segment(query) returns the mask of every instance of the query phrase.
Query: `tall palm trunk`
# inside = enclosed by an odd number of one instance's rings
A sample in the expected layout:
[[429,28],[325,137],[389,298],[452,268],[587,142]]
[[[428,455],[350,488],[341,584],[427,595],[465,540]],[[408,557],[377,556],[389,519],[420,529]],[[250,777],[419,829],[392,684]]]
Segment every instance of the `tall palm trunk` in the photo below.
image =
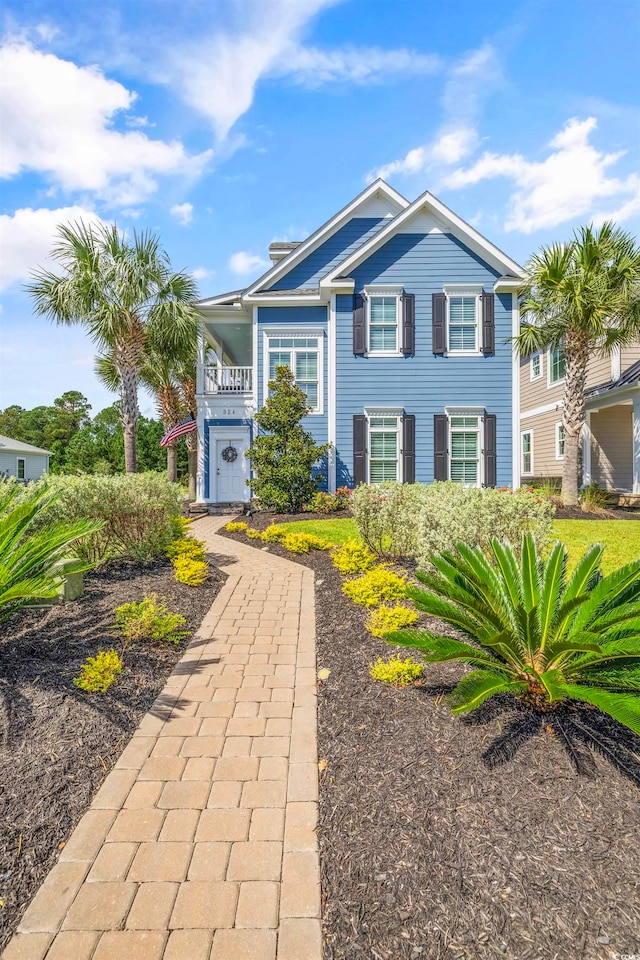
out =
[[589,357],[589,347],[588,338],[576,334],[567,339],[565,347],[565,376],[563,416],[562,420],[564,432],[564,453],[562,487],[562,495],[564,503],[569,506],[577,506],[579,502],[580,458],[580,451],[582,431],[585,421],[585,392],[587,365]]
[[130,364],[121,362],[117,365],[119,377],[119,389],[121,405],[121,417],[124,439],[125,467],[126,473],[137,473],[137,442],[136,433],[139,416],[138,397],[138,382],[137,369]]
[[177,482],[178,477],[177,474],[177,441],[175,441],[166,446],[167,458],[167,472],[169,481],[173,483]]
[[[197,464],[197,452],[198,440],[197,431],[186,435],[186,442],[188,454],[188,496],[190,501],[195,501],[197,494],[196,486]],[[183,402],[188,412],[195,417],[197,408],[196,397],[196,389],[195,370],[193,376],[180,375],[180,384]]]
[[[180,422],[182,412],[178,392],[174,385],[168,382],[156,387],[156,396],[160,415],[166,433]],[[170,482],[177,483],[177,445],[179,441],[175,440],[166,446],[167,459],[167,471]]]

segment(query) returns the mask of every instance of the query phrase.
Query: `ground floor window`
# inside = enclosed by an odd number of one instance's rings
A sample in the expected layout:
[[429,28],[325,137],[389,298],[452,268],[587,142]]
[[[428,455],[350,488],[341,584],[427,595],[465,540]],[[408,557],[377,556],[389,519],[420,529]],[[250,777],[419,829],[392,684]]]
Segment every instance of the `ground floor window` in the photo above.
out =
[[399,461],[399,417],[372,416],[369,420],[369,483],[376,484],[388,480],[395,481],[400,480]]
[[521,473],[524,475],[531,475],[533,471],[533,431],[530,430],[521,432]]
[[467,486],[480,486],[480,416],[451,416],[449,421],[450,431],[450,456],[449,475],[451,480]]
[[25,458],[17,458],[17,480],[26,480],[26,462]]
[[565,440],[564,427],[562,423],[558,422],[556,425],[556,434],[555,438],[556,454],[556,459],[559,460],[564,458],[564,452]]
[[296,382],[306,394],[309,406],[313,412],[319,412],[320,408],[319,345],[317,337],[268,337],[268,360],[269,380],[275,379],[275,371],[278,366],[287,366],[293,371]]

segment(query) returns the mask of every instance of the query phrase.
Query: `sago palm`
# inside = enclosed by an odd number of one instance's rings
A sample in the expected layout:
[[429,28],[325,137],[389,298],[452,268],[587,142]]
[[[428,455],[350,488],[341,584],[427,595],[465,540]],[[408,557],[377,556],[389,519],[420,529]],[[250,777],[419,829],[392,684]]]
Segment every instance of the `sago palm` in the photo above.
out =
[[444,621],[465,637],[461,640],[418,629],[393,632],[385,637],[390,642],[418,649],[427,662],[462,661],[475,668],[459,682],[449,699],[454,714],[472,710],[496,694],[511,693],[523,699],[536,710],[553,709],[556,704],[569,700],[586,702],[604,711],[640,735],[640,559],[604,577],[599,572],[603,548],[596,544],[584,554],[571,574],[567,574],[567,552],[564,544],[556,543],[545,561],[538,556],[532,535],[524,535],[520,561],[508,543],[492,540],[490,560],[480,548],[458,544],[455,553],[444,553],[433,558],[434,571],[416,574],[425,589],[410,586],[408,593],[418,609]]
[[565,359],[564,402],[562,416],[564,431],[564,454],[562,488],[563,499],[570,505],[578,503],[580,438],[585,419],[585,390],[588,359],[593,355],[610,353],[613,348],[640,338],[640,249],[634,237],[608,222],[597,231],[592,227],[580,228],[569,243],[545,247],[530,259],[526,267],[526,278],[522,288],[521,316],[529,323],[515,340],[517,349],[524,356],[548,346],[563,351]]
[[[23,492],[16,485],[0,484],[0,617],[5,617],[31,600],[54,598],[64,579],[58,565],[60,561],[69,557],[72,546],[76,541],[99,530],[103,523],[86,520],[71,522],[60,521],[47,523],[47,510],[60,496],[43,487]],[[65,564],[65,573],[69,574],[86,570],[90,565],[77,559]]]
[[37,313],[48,317],[58,324],[82,324],[102,355],[110,355],[117,370],[125,448],[125,467],[127,472],[135,472],[137,466],[136,447],[136,427],[139,416],[138,385],[145,349],[149,344],[168,352],[179,349],[185,337],[196,337],[197,313],[194,306],[198,287],[192,276],[182,272],[173,272],[167,255],[160,246],[158,238],[149,233],[134,233],[131,241],[124,237],[114,225],[87,225],[81,221],[74,226],[58,226],[59,241],[50,254],[61,267],[61,275],[43,269],[37,270],[27,288],[33,299]]

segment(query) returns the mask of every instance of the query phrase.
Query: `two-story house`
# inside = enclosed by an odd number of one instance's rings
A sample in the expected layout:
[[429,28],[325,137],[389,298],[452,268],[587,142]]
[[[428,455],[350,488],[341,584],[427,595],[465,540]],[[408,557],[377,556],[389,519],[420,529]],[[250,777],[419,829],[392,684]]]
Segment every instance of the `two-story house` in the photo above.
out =
[[407,482],[450,478],[475,486],[519,485],[519,365],[509,339],[519,331],[517,289],[522,268],[428,192],[411,203],[379,179],[302,242],[270,244],[271,268],[247,288],[201,300],[202,332],[198,372],[198,500],[202,503],[235,503],[249,500],[250,465],[245,456],[256,428],[254,416],[267,397],[268,383],[278,365],[290,365],[312,408],[304,424],[318,441],[332,444],[324,469],[326,488],[392,479]]
[[[586,419],[582,440],[582,485],[596,483],[605,490],[621,494],[640,494],[640,343],[615,350],[608,356],[595,356],[590,359],[587,370]],[[564,441],[562,421],[564,378],[564,358],[561,351],[547,349],[520,360],[520,469],[522,481],[561,478],[564,454]]]

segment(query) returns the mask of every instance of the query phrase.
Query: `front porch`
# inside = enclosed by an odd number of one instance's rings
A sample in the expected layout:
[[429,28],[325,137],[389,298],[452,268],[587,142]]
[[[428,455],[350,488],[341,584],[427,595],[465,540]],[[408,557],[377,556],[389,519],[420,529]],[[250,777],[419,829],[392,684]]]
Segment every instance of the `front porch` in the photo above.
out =
[[583,448],[584,484],[596,483],[604,490],[630,498],[640,495],[640,392],[635,391],[633,395],[610,399],[608,403],[599,398],[588,407]]

